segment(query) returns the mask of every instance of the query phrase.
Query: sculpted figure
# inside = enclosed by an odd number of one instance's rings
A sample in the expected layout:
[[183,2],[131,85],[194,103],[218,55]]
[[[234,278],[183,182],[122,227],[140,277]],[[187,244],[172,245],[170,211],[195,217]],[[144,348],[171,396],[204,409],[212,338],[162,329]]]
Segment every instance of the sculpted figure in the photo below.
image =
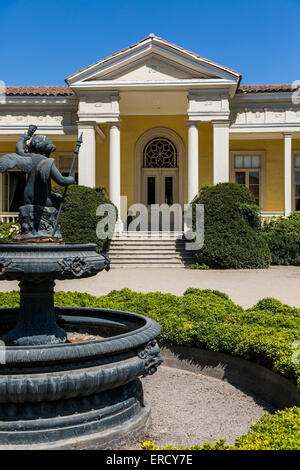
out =
[[[61,196],[51,192],[51,177],[57,185],[66,186],[76,183],[72,176],[64,177],[55,166],[55,160],[49,156],[57,149],[48,137],[43,135],[37,135],[32,138],[33,134],[37,128],[34,126],[30,126],[27,133],[20,137],[17,144],[15,154],[8,154],[0,158],[0,172],[3,173],[13,168],[17,168],[27,173],[28,175],[24,193],[24,206],[20,207],[20,214],[19,221],[22,227],[21,234],[18,238],[21,241],[44,238],[50,238],[54,226],[57,213],[57,209],[61,200]],[[56,239],[62,239],[58,229]],[[31,139],[28,145],[24,144]]]

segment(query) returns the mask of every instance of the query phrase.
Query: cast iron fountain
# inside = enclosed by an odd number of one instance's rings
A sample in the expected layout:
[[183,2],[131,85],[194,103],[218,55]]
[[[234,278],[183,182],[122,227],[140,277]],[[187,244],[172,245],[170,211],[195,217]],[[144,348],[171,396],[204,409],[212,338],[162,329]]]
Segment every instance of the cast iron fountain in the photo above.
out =
[[[64,198],[57,194],[52,194],[50,178],[66,188],[75,182],[71,174],[67,178],[61,175],[50,155],[55,149],[49,137],[38,135],[33,137],[36,127],[30,126],[28,132],[19,139],[16,154],[6,155],[0,159],[0,173],[16,167],[28,174],[24,197],[25,204],[20,209],[21,232],[12,243],[0,245],[0,280],[20,280],[20,309],[1,309],[0,322],[1,339],[5,344],[5,363],[0,365],[0,448],[32,448],[41,447],[72,448],[107,447],[112,442],[138,432],[146,425],[150,414],[149,405],[144,401],[142,385],[138,377],[154,373],[161,362],[156,338],[160,331],[160,326],[154,321],[141,315],[126,312],[91,308],[54,307],[54,280],[75,279],[93,276],[105,269],[109,270],[109,259],[97,253],[95,244],[64,244],[61,234],[58,219]],[[93,334],[92,340],[68,343],[67,331],[87,331]],[[73,154],[75,160],[80,148],[80,139]]]

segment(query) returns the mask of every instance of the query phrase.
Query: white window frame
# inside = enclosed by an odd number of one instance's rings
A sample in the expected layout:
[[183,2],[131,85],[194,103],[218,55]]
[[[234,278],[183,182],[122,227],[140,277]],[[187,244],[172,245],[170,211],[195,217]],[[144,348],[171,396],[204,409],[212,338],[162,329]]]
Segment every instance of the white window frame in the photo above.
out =
[[[235,183],[235,171],[244,171],[249,173],[249,171],[254,171],[258,170],[260,173],[260,177],[259,206],[263,211],[265,208],[265,150],[235,150],[230,152],[230,181]],[[257,169],[253,168],[245,168],[235,169],[234,164],[235,160],[235,156],[258,156],[260,159],[260,168]]]

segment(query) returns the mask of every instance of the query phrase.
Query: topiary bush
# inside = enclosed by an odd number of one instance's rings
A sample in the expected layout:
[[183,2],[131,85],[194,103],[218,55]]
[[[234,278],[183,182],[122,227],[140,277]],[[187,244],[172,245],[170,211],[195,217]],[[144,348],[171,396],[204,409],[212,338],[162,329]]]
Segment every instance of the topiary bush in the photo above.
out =
[[[73,185],[68,188],[67,195],[64,204],[60,220],[62,234],[65,242],[70,243],[96,243],[97,247],[97,252],[102,252],[106,250],[110,240],[99,240],[96,234],[96,228],[98,223],[102,218],[95,215],[99,205],[106,203],[112,204],[110,200],[101,192],[96,190],[97,189],[77,185]],[[62,194],[65,189],[56,185],[52,190],[57,193]]]
[[195,213],[195,204],[204,204],[204,223],[205,227],[204,236],[204,246],[196,255],[197,262],[200,264],[205,264],[213,268],[227,269],[256,268],[265,268],[269,266],[271,260],[270,253],[267,242],[262,233],[259,215],[259,209],[255,202],[253,195],[246,187],[235,183],[221,183],[214,186],[207,186],[202,189],[200,194],[193,202],[193,208]]

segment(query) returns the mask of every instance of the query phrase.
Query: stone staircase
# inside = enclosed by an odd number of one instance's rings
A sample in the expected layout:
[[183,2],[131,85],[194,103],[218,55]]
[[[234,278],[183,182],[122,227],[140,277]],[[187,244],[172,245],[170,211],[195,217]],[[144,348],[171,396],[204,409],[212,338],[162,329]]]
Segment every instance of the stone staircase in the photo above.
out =
[[111,260],[111,268],[120,268],[153,267],[157,268],[166,267],[170,268],[172,267],[177,268],[184,267],[195,262],[193,251],[185,251],[185,245],[186,241],[183,238],[183,232],[124,232],[120,235],[115,234],[111,241],[108,253]]

